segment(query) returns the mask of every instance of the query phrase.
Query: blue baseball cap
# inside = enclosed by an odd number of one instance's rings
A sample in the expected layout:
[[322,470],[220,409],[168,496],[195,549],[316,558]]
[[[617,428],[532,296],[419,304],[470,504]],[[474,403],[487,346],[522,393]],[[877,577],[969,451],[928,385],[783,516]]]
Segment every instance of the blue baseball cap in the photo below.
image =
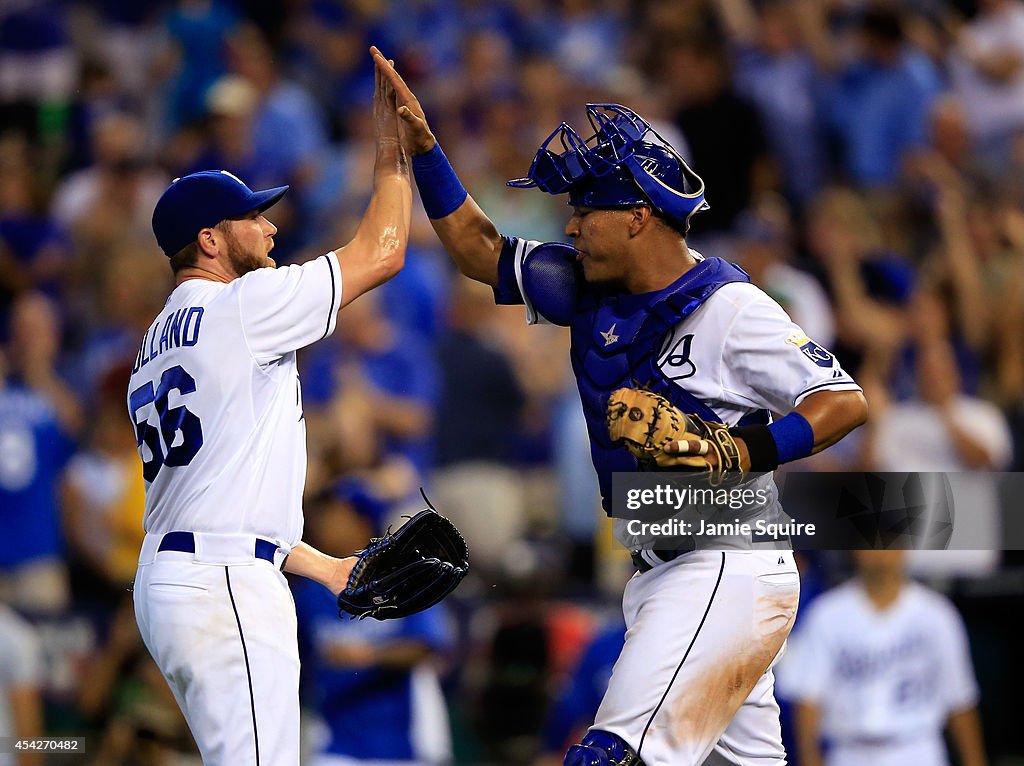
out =
[[224,220],[236,218],[254,210],[262,212],[278,202],[288,189],[287,185],[254,192],[236,176],[223,169],[197,172],[174,180],[161,196],[154,209],[152,227],[159,245],[169,258],[196,239],[200,230],[214,226]]

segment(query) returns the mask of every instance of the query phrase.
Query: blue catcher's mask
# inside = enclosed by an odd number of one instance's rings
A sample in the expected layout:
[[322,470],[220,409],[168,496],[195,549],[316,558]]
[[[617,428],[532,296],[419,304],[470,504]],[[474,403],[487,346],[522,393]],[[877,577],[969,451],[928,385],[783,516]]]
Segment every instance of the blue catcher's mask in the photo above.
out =
[[[540,146],[526,178],[510,180],[507,185],[518,188],[537,188],[549,194],[569,193],[569,205],[600,208],[622,208],[646,204],[686,232],[689,227],[689,220],[695,213],[709,208],[704,196],[704,183],[675,150],[644,119],[628,108],[617,104],[586,104],[586,114],[595,133],[585,140],[564,121]],[[549,147],[555,142],[560,151],[552,151]]]

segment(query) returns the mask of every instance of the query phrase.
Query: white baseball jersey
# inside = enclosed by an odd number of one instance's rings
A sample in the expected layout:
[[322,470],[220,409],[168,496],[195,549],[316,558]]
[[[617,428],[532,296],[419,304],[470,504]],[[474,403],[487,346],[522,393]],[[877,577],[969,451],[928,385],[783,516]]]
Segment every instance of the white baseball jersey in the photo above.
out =
[[787,414],[807,396],[820,390],[861,390],[831,353],[806,336],[778,304],[752,283],[729,283],[720,288],[697,310],[679,323],[665,340],[659,355],[659,366],[668,378],[677,382],[700,400],[705,402],[729,425],[734,425],[742,416],[761,409],[780,414]]
[[811,607],[791,643],[791,651],[778,671],[780,694],[819,705],[821,709],[821,733],[834,746],[828,762],[832,765],[870,762],[878,766],[914,764],[938,766],[948,763],[941,733],[948,715],[976,704],[978,692],[973,674],[963,622],[953,605],[943,596],[913,581],[906,585],[895,603],[882,612],[873,605],[860,583],[853,580],[821,596]]
[[[727,425],[733,426],[745,415],[764,409],[782,416],[791,411],[808,395],[820,390],[861,390],[830,352],[808,337],[773,299],[754,284],[737,282],[724,285],[716,291],[691,315],[679,322],[663,342],[658,357],[658,365],[665,375],[712,408]],[[520,263],[539,242],[520,240],[516,272],[526,305],[528,323],[545,322],[532,305],[522,286]],[[691,249],[693,257],[703,261],[703,256]]]
[[204,280],[190,280],[178,285],[143,339],[129,385],[129,411],[139,439],[146,481],[145,530],[154,535],[174,531],[253,534],[277,543],[286,552],[300,540],[302,531],[301,499],[306,469],[305,429],[295,351],[332,333],[343,293],[338,257],[332,252],[301,265],[259,269],[226,284]]

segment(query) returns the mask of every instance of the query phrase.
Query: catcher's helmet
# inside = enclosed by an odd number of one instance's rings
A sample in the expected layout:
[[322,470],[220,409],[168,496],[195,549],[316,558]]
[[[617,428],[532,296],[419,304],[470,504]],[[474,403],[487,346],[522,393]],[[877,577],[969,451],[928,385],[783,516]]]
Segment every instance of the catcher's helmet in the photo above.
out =
[[[709,208],[704,196],[704,183],[675,150],[644,119],[628,108],[617,104],[586,104],[586,113],[595,133],[585,140],[564,121],[541,145],[526,177],[509,181],[507,185],[519,188],[536,187],[550,194],[569,193],[569,204],[597,208],[629,207],[642,204],[650,206],[685,232],[693,214]],[[547,148],[557,139],[562,150],[556,153]]]

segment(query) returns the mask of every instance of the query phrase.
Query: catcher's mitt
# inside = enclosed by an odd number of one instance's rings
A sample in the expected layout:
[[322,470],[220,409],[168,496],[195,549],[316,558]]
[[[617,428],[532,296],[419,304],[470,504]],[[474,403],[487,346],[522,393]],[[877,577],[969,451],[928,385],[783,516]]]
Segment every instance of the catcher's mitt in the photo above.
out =
[[[743,477],[738,446],[725,425],[704,420],[697,415],[683,413],[663,396],[643,389],[620,388],[611,394],[607,410],[607,424],[612,442],[621,442],[626,449],[644,463],[653,463],[660,467],[672,467],[698,472],[708,472],[711,486],[736,483]],[[689,449],[686,453],[670,454],[663,451],[668,442],[690,441]]]
[[358,553],[358,560],[351,573],[346,587],[338,596],[339,616],[370,617],[380,620],[404,617],[435,605],[456,588],[468,571],[468,550],[465,540],[451,521],[439,514],[432,507],[416,514],[392,534],[389,530],[383,537],[371,539],[367,547]]

